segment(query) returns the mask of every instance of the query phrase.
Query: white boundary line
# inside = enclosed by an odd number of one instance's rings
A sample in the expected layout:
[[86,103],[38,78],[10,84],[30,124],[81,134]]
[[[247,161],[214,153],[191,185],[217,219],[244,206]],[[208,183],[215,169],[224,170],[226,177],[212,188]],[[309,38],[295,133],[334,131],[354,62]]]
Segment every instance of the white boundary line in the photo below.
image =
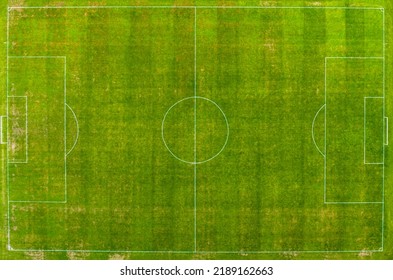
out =
[[327,190],[326,183],[327,171],[326,167],[327,163],[327,108],[328,110],[327,101],[327,59],[325,56],[324,61],[324,86],[325,96],[324,101],[325,109],[324,114],[325,112],[325,118],[324,122],[325,126],[324,144],[325,142],[324,151],[324,203],[328,202],[327,201]]
[[[0,116],[0,134],[1,132],[0,139],[0,144],[7,144],[7,138],[5,142],[4,140],[3,137],[4,132],[3,131],[3,119],[5,118],[7,123],[8,119],[7,116]],[[7,131],[6,134],[8,133]]]
[[[27,164],[28,162],[28,97],[26,96],[12,96],[8,95],[7,98],[15,99],[19,98],[23,98],[25,101],[25,145],[25,156],[24,160],[16,159],[12,159],[12,161],[8,161],[8,163],[13,164]],[[7,123],[9,119],[9,116],[7,116]],[[9,133],[8,129],[7,131],[7,135]],[[7,139],[9,139],[8,136]]]
[[[382,28],[383,28],[382,32],[383,44],[383,93],[384,100],[383,105],[383,115],[385,118],[386,114],[386,84],[385,86],[386,80],[386,53],[385,22],[385,11],[383,8],[382,13],[382,18],[383,24]],[[385,165],[386,164],[382,165],[382,174],[383,178],[382,187],[382,199],[383,205],[382,203],[381,232],[381,238],[382,240],[381,245],[382,251],[384,248],[384,231],[385,209]],[[383,147],[384,163],[385,161],[385,144]]]
[[[117,8],[168,8],[211,9],[333,9],[356,10],[382,10],[384,15],[384,7],[271,7],[249,6],[166,6],[79,6],[41,7],[37,6],[27,7],[22,7],[14,6],[12,7],[8,7],[7,18],[7,74],[7,95],[8,93],[9,72],[8,74],[9,60],[9,12],[13,9],[68,9],[88,9]],[[8,243],[7,248],[11,251],[17,251],[24,252],[28,251],[59,252],[86,252],[109,253],[113,252],[136,253],[197,253],[194,251],[154,251],[122,250],[113,251],[109,250],[54,250],[32,249],[13,249],[10,244],[10,214],[9,183],[9,173],[7,167],[7,181],[8,213],[7,217],[8,221]],[[383,252],[383,227],[384,223],[382,220],[382,247],[378,250],[296,250],[292,251],[288,250],[274,251],[196,251],[200,254],[235,254],[244,253],[248,254],[293,253],[349,253],[372,252]],[[326,107],[326,57],[325,59],[325,109]],[[325,140],[326,138],[326,110],[325,111]],[[325,182],[325,204],[326,202],[326,180]],[[385,37],[384,37],[384,58],[385,56]],[[384,219],[384,209],[382,212],[382,219]],[[325,141],[325,156],[326,154],[326,139]],[[8,115],[8,103],[7,105],[7,117]],[[326,155],[325,157],[325,167],[326,165]],[[326,177],[326,167],[325,169],[325,179]],[[383,31],[384,36],[385,36],[385,29]],[[7,162],[8,160],[8,151],[7,153]],[[385,21],[384,24],[383,28],[385,28]]]
[[[384,160],[383,149],[382,152],[382,162],[367,162],[366,155],[366,118],[367,112],[366,107],[367,103],[367,99],[382,99],[382,103],[384,98],[383,96],[367,96],[365,97],[364,98],[364,164],[367,165],[371,165],[375,164],[376,165],[380,164],[384,164]],[[384,123],[382,126],[382,147],[384,144]],[[384,121],[384,116],[382,116],[382,121]]]
[[9,146],[8,148],[9,142],[8,130],[9,126],[8,122],[9,108],[8,96],[9,90],[9,25],[9,13],[10,9],[8,7],[7,12],[7,29],[6,56],[6,102],[7,124],[7,137],[6,166],[6,170],[7,198],[7,249],[10,250],[12,249],[10,243],[11,242],[10,237],[10,197],[9,176],[9,168],[8,164],[9,158]]
[[[195,7],[194,12],[194,162],[197,163],[197,10]],[[194,252],[197,252],[197,164],[194,164]]]
[[9,8],[10,10],[15,9],[333,9],[356,10],[383,10],[383,7],[345,7],[333,6],[329,7],[311,6],[283,6],[279,7],[267,6],[199,6],[195,5],[191,6],[190,5],[184,6],[173,6],[163,5],[161,6],[148,5],[144,6],[10,6]]
[[321,110],[325,108],[326,106],[326,104],[325,104],[323,105],[322,105],[320,109],[317,112],[314,117],[312,124],[312,139],[314,143],[315,146],[319,152],[324,158],[325,156],[325,155],[319,148],[315,140],[314,131],[314,127],[316,119],[318,116]]
[[[266,251],[211,251],[201,250],[203,251],[197,251],[198,254],[282,254],[289,253],[287,254],[296,253],[378,253],[383,252],[382,248],[377,250],[288,250],[276,251],[272,250]],[[107,250],[84,250],[72,249],[68,250],[60,249],[17,249],[11,248],[10,251],[19,252],[60,252],[93,253],[149,253],[156,254],[154,253],[166,254],[195,254],[195,251],[185,250],[170,250],[166,251],[160,250],[154,251],[156,250],[113,250],[115,251]]]
[[[28,97],[24,96],[8,96],[8,74],[9,70],[8,65],[8,61],[10,58],[15,59],[64,59],[64,77],[63,81],[64,85],[63,84],[64,89],[63,93],[64,93],[64,148],[64,167],[65,171],[64,176],[64,200],[54,200],[50,201],[36,200],[11,200],[8,196],[8,203],[27,203],[38,204],[42,203],[61,204],[67,203],[67,174],[66,167],[67,169],[66,152],[66,104],[66,64],[67,64],[66,60],[66,56],[11,56],[7,55],[7,99],[13,97]],[[10,191],[10,187],[9,180],[7,180],[8,192]],[[26,162],[9,162],[12,163],[28,163]],[[7,116],[8,114],[8,102],[7,104]],[[7,164],[7,172],[8,174],[9,168]],[[27,103],[26,105],[26,113],[27,111]],[[27,112],[25,117],[27,118]],[[6,31],[9,33],[9,30]],[[27,119],[26,123],[27,125]],[[10,213],[7,214],[10,215]],[[10,226],[10,224],[7,225]],[[8,140],[8,135],[7,138]],[[7,149],[8,151],[8,146]]]

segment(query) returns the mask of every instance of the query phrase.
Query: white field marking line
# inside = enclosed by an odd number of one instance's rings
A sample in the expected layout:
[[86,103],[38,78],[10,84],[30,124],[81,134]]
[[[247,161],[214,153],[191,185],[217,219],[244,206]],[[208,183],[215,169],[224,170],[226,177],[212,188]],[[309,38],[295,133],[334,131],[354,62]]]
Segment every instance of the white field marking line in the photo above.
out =
[[[66,154],[66,63],[66,56],[7,56],[7,58],[20,59],[63,59],[64,61],[64,162],[64,167],[65,171],[64,178],[65,182],[64,195],[64,200],[59,201],[55,200],[51,201],[44,201],[24,200],[9,200],[8,198],[8,203],[34,203],[41,204],[39,203],[58,204],[62,204],[67,203],[67,174],[66,167],[67,169]],[[7,96],[10,97],[26,97],[24,96]],[[7,68],[7,84],[8,82],[8,66]],[[13,163],[27,163],[25,162],[10,162]],[[9,180],[7,183],[9,189]],[[8,88],[8,83],[6,87]],[[70,108],[72,112],[74,111]],[[7,93],[8,95],[8,89]],[[7,107],[8,110],[8,104]],[[78,124],[77,125],[79,128]]]
[[[384,57],[325,57],[325,62],[324,66],[325,70],[324,69],[325,75],[325,82],[324,80],[325,86],[325,153],[324,176],[324,204],[382,204],[383,209],[384,207],[384,167],[385,169],[384,163],[376,163],[374,164],[382,165],[383,174],[382,175],[382,191],[383,197],[382,202],[348,202],[342,201],[344,202],[327,201],[327,195],[326,191],[327,191],[326,181],[327,173],[326,169],[327,165],[327,157],[326,153],[327,149],[327,127],[326,123],[327,119],[326,115],[327,113],[327,65],[328,59],[382,59],[384,63],[383,64],[384,66],[385,61]],[[385,103],[385,88],[384,86],[383,93],[384,91],[383,97],[372,97],[375,98],[383,98],[383,99]],[[385,73],[385,70],[382,71]],[[384,108],[385,110],[385,105]],[[385,156],[385,151],[384,154]],[[383,245],[382,248],[383,250]]]
[[20,59],[45,59],[49,58],[58,59],[64,59],[67,57],[63,56],[9,56],[9,58]]
[[7,144],[7,139],[5,142],[3,139],[3,133],[4,135],[3,128],[3,121],[4,117],[8,122],[8,120],[7,116],[0,116],[0,132],[1,134],[0,139],[1,137],[0,142],[0,144]]
[[[190,164],[201,164],[209,161],[215,158],[220,155],[225,148],[228,142],[229,136],[229,129],[230,129],[228,120],[224,112],[219,105],[215,102],[207,98],[199,96],[191,96],[182,99],[173,104],[166,112],[163,118],[161,126],[161,136],[165,146],[171,154],[174,157],[180,161]],[[164,133],[164,126],[166,118],[169,112],[177,105],[181,102],[188,100],[189,99],[200,99],[205,100],[212,103],[219,109],[223,116],[226,124],[227,129],[227,133],[225,141],[220,151],[218,152],[213,156],[207,159],[207,160],[195,162],[189,161],[184,160],[174,154],[166,143]]]
[[325,153],[324,155],[323,153],[319,148],[315,140],[314,131],[314,129],[315,121],[321,110],[325,108],[326,104],[325,104],[323,105],[322,105],[320,109],[317,112],[314,117],[312,124],[312,139],[314,143],[314,144],[319,152],[323,157],[325,157]]
[[8,7],[11,9],[9,10],[18,9],[194,9],[199,7],[193,6],[172,6],[164,5],[160,6],[154,5],[148,5],[144,6],[14,6]]
[[327,170],[326,165],[327,167],[327,59],[325,56],[324,61],[324,81],[325,101],[325,112],[324,110],[325,116],[325,121],[324,119],[325,126],[324,145],[324,203],[326,203],[327,199],[327,188],[326,184]]
[[[198,253],[204,254],[205,253],[232,253],[236,254],[243,253],[290,253],[294,252],[315,253],[338,253],[336,252],[347,253],[372,252],[379,252],[383,251],[383,247],[378,250],[356,250],[324,251],[320,250],[298,251],[291,251],[287,250],[283,251],[199,251]],[[356,10],[354,9],[367,10],[380,10],[384,11],[384,8],[352,7],[257,7],[219,7],[207,6],[201,7],[191,6],[182,8],[247,8],[270,9],[349,9]],[[8,249],[16,251],[37,251],[60,252],[133,252],[150,253],[148,252],[157,253],[159,252],[164,253],[194,253],[194,251],[119,251],[97,250],[24,250],[12,249],[10,245],[10,239],[9,214],[8,216]],[[8,12],[14,8],[21,9],[27,9],[36,8],[40,9],[61,8],[90,8],[94,9],[101,8],[127,8],[123,6],[108,6],[104,7],[88,6],[77,6],[73,7],[8,7]],[[8,67],[9,25],[9,15],[7,12],[7,95],[8,93]],[[326,100],[326,58],[325,60],[325,102]],[[326,153],[326,128],[325,130],[325,155]],[[326,127],[326,109],[325,111],[325,129]],[[140,8],[150,8],[146,6],[141,6]],[[9,213],[9,198],[8,200],[8,215]],[[178,8],[176,7],[170,6],[166,8]],[[163,8],[161,5],[155,8]],[[128,8],[139,8],[134,6]],[[325,158],[325,168],[326,166],[326,156]],[[152,9],[154,6],[150,6]],[[326,173],[326,167],[325,169],[325,175]],[[7,110],[8,112],[8,105]],[[8,171],[7,176],[8,178]],[[326,187],[326,180],[325,185]]]
[[[197,162],[197,10],[195,7],[194,12],[194,162]],[[197,166],[198,165],[194,164],[194,251],[197,252]]]
[[25,149],[26,155],[26,162],[28,162],[28,132],[29,131],[28,126],[28,99],[26,95],[25,102],[25,109],[26,113],[25,126],[26,133],[25,134],[25,139],[26,151]]
[[[66,109],[67,101],[67,60],[66,56],[64,56],[63,81],[63,87],[64,93],[63,91],[64,97],[63,96],[64,108],[64,201],[68,202],[67,201],[68,197],[67,180],[67,152],[66,154],[67,148],[67,135],[66,131],[67,125],[67,111]],[[79,125],[77,121],[78,135],[79,138]],[[71,108],[70,106],[71,110],[75,117],[75,114]]]
[[195,96],[191,96],[193,97],[187,97],[178,101],[171,106],[166,112],[164,115],[161,125],[161,136],[164,144],[167,149],[171,154],[174,157],[178,160],[185,163],[192,164],[196,164],[195,162],[187,161],[182,159],[174,154],[171,150],[167,144],[165,140],[164,131],[165,121],[168,114],[174,107],[180,103],[189,99],[195,99]]
[[361,60],[372,59],[379,59],[383,60],[385,58],[381,57],[324,57],[327,59],[357,59]]
[[21,252],[77,252],[84,253],[82,252],[91,253],[152,253],[175,254],[196,254],[194,253],[203,254],[261,254],[294,253],[363,253],[374,253],[383,252],[382,248],[378,249],[370,250],[297,250],[289,251],[291,250],[263,251],[203,251],[205,250],[195,252],[187,250],[181,251],[175,251],[167,250],[169,251],[157,250],[158,251],[150,250],[145,251],[141,250],[78,250],[50,249],[19,249],[11,248],[10,251]]
[[[364,163],[365,165],[380,164],[384,164],[384,155],[383,158],[383,162],[367,162],[366,159],[366,114],[367,110],[366,109],[367,99],[382,99],[385,97],[381,96],[368,96],[364,97]],[[382,126],[382,131],[383,133],[384,129]],[[384,144],[384,140],[383,138],[383,142]]]
[[150,253],[181,254],[192,254],[196,253],[194,251],[184,250],[185,251],[178,250],[174,251],[168,250],[169,251],[161,250],[145,250],[147,251],[141,250],[82,250],[74,249],[76,250],[70,249],[71,250],[57,249],[17,249],[13,248],[9,251],[22,252],[70,252],[85,253],[83,252],[90,253],[142,253]]
[[384,122],[385,134],[384,145],[389,145],[389,135],[388,137],[389,130],[388,117],[384,117],[385,123]]
[[2,124],[3,120],[3,116],[1,116],[0,119],[0,144],[6,144],[6,142],[3,142],[3,128]]
[[265,6],[195,6],[169,6],[165,5],[161,6],[151,6],[145,5],[147,6],[13,6],[9,7],[10,10],[15,9],[333,9],[356,10],[384,10],[384,7],[346,7],[332,6],[328,7],[308,6],[283,6],[279,7]]
[[[382,13],[383,29],[382,33],[383,47],[383,98],[384,96],[383,103],[383,115],[385,118],[386,114],[386,103],[385,105],[386,99],[386,84],[385,86],[386,80],[386,59],[385,61],[386,53],[386,40],[385,35],[386,37],[385,30],[385,11],[383,8]],[[381,213],[382,211],[381,232],[381,246],[382,252],[384,248],[384,233],[385,211],[385,164],[383,164],[382,167],[382,178],[383,176],[382,185],[382,202],[383,200],[382,208]],[[385,146],[383,146],[383,160],[385,163]]]
[[11,200],[8,202],[13,203],[22,203],[39,204],[64,204],[68,202],[64,200],[65,201],[45,201],[37,200],[39,201],[23,200]]
[[325,204],[383,204],[383,202],[382,201],[368,202],[360,202],[362,201],[358,202],[357,201],[353,202],[325,202]]
[[199,254],[266,254],[287,253],[289,254],[294,253],[376,253],[384,251],[380,249],[376,250],[324,250],[296,250],[290,251],[291,250],[282,251],[198,251]]
[[[27,96],[10,96],[10,95],[6,98],[24,98],[25,100],[25,110],[26,114],[25,119],[25,158],[24,160],[14,159],[11,161],[8,162],[14,164],[16,163],[23,164],[27,164],[28,162],[28,104],[27,100],[28,100]],[[7,116],[7,120],[8,122],[8,118]],[[7,129],[7,133],[8,135],[8,131]],[[8,140],[7,141],[8,143]]]
[[7,124],[7,141],[6,164],[6,174],[7,196],[7,248],[8,250],[12,249],[10,243],[11,243],[10,226],[10,196],[9,173],[9,135],[8,130],[9,132],[9,123],[8,119],[9,117],[9,103],[8,99],[9,91],[9,25],[9,12],[10,10],[8,6],[7,11],[7,33],[6,38],[7,36],[6,49],[6,102]]
[[[196,211],[197,207],[197,164],[194,164],[194,252],[197,252],[197,209]],[[196,99],[195,100],[196,102]]]
[[65,103],[66,105],[71,111],[75,120],[76,124],[77,133],[76,138],[72,147],[66,154],[67,157],[71,152],[72,152],[76,145],[78,141],[79,137],[79,125],[78,120],[75,113],[71,107],[66,103]]
[[6,142],[3,142],[3,128],[2,124],[3,120],[3,116],[0,116],[0,144],[6,144]]

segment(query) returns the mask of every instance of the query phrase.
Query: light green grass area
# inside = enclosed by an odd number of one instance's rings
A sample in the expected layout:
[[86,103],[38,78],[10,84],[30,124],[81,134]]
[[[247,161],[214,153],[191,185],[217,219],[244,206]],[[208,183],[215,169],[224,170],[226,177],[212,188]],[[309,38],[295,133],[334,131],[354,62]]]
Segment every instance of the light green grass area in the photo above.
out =
[[391,228],[392,195],[389,164],[387,119],[389,115],[390,51],[385,45],[390,29],[391,10],[381,1],[328,1],[322,3],[303,1],[141,1],[125,7],[119,0],[96,3],[74,1],[58,7],[53,1],[16,1],[9,1],[10,10],[3,6],[4,69],[2,73],[5,95],[2,99],[3,133],[2,160],[0,259],[108,259],[112,258],[163,259],[393,259]]

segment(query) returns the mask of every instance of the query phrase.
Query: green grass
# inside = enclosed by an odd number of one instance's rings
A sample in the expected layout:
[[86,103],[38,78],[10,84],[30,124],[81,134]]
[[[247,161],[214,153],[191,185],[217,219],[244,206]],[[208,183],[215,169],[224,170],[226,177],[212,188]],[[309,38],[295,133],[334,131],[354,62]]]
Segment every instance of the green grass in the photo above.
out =
[[[364,165],[364,135],[369,146],[365,147],[371,160],[381,158],[383,124],[380,99],[368,99],[365,123],[364,97],[383,97],[383,59],[335,59],[326,57],[383,57],[383,14],[381,10],[311,9],[218,9],[214,8],[136,9],[113,8],[109,9],[12,9],[9,13],[8,63],[3,75],[9,95],[23,98],[8,98],[8,149],[3,145],[1,213],[4,218],[0,235],[0,259],[102,259],[115,258],[160,259],[389,259],[393,258],[390,215],[392,198],[388,146],[385,150],[385,165]],[[384,6],[383,1],[328,1],[325,6]],[[138,5],[195,5],[194,1],[147,1],[138,1]],[[245,5],[245,1],[206,1],[197,1],[198,5]],[[305,1],[277,1],[278,6],[314,6],[319,4]],[[387,61],[385,91],[389,101],[390,67]],[[9,5],[48,5],[48,0],[37,3],[10,1]],[[28,163],[5,163],[12,158],[19,158],[28,153]],[[27,151],[12,148],[10,141],[23,148],[27,131]],[[58,56],[58,58],[20,58],[20,56]],[[19,101],[27,97],[27,113]],[[107,1],[101,5],[118,5],[117,1]],[[5,116],[7,99],[3,98],[2,108]],[[248,1],[247,5],[259,5],[259,1]],[[22,129],[27,114],[28,129]],[[386,7],[386,18],[390,18],[390,7]],[[387,103],[385,116],[389,116],[389,102]],[[8,239],[13,250],[7,250]]]
[[[370,163],[374,163],[383,162],[384,158],[383,154],[382,145],[386,141],[384,137],[384,127],[385,123],[383,118],[376,118],[377,115],[383,116],[383,105],[384,99],[380,98],[367,98],[365,101],[365,115],[364,119],[365,131],[365,156],[365,162]],[[367,118],[369,115],[374,116],[368,119]]]
[[[383,97],[383,61],[379,59],[369,59],[365,60],[353,59],[342,59],[336,60],[330,59],[326,62],[327,66],[327,113],[326,117],[327,135],[327,146],[326,150],[327,156],[327,201],[382,201],[383,179],[383,166],[365,164],[365,153],[374,144],[364,139],[365,125],[364,120],[365,104],[364,97]],[[378,132],[373,133],[381,139],[383,134],[382,115],[381,110],[374,112],[372,120],[379,121]],[[374,151],[373,157],[380,157],[379,161],[373,162],[383,162],[383,142],[379,141],[379,150]],[[383,109],[383,101],[378,108]]]
[[[9,82],[10,88],[9,95],[13,96],[8,100],[9,111],[10,145],[8,154],[10,162],[27,162],[25,163],[10,163],[8,167],[10,176],[8,183],[10,190],[10,200],[32,201],[64,201],[65,180],[64,176],[65,168],[64,154],[65,148],[64,119],[65,115],[64,110],[65,91],[64,86],[64,58],[58,58],[45,59],[41,58],[9,58]],[[14,123],[18,123],[13,129]]]

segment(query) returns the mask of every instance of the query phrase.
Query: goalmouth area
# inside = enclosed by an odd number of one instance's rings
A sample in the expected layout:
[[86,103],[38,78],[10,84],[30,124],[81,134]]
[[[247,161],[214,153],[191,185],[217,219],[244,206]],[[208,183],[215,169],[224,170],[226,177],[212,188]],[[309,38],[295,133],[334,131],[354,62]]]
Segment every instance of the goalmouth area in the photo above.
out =
[[120,6],[115,0],[100,4],[44,4],[34,6],[13,1],[5,8],[4,93],[0,123],[1,130],[3,231],[0,235],[0,259],[60,258],[79,259],[140,258],[197,258],[352,259],[388,259],[393,257],[390,219],[392,195],[389,174],[389,50],[387,42],[391,17],[385,7],[366,0],[356,6],[331,1],[331,5],[312,2],[274,5],[270,2],[241,5],[240,1],[141,1],[133,6]]

